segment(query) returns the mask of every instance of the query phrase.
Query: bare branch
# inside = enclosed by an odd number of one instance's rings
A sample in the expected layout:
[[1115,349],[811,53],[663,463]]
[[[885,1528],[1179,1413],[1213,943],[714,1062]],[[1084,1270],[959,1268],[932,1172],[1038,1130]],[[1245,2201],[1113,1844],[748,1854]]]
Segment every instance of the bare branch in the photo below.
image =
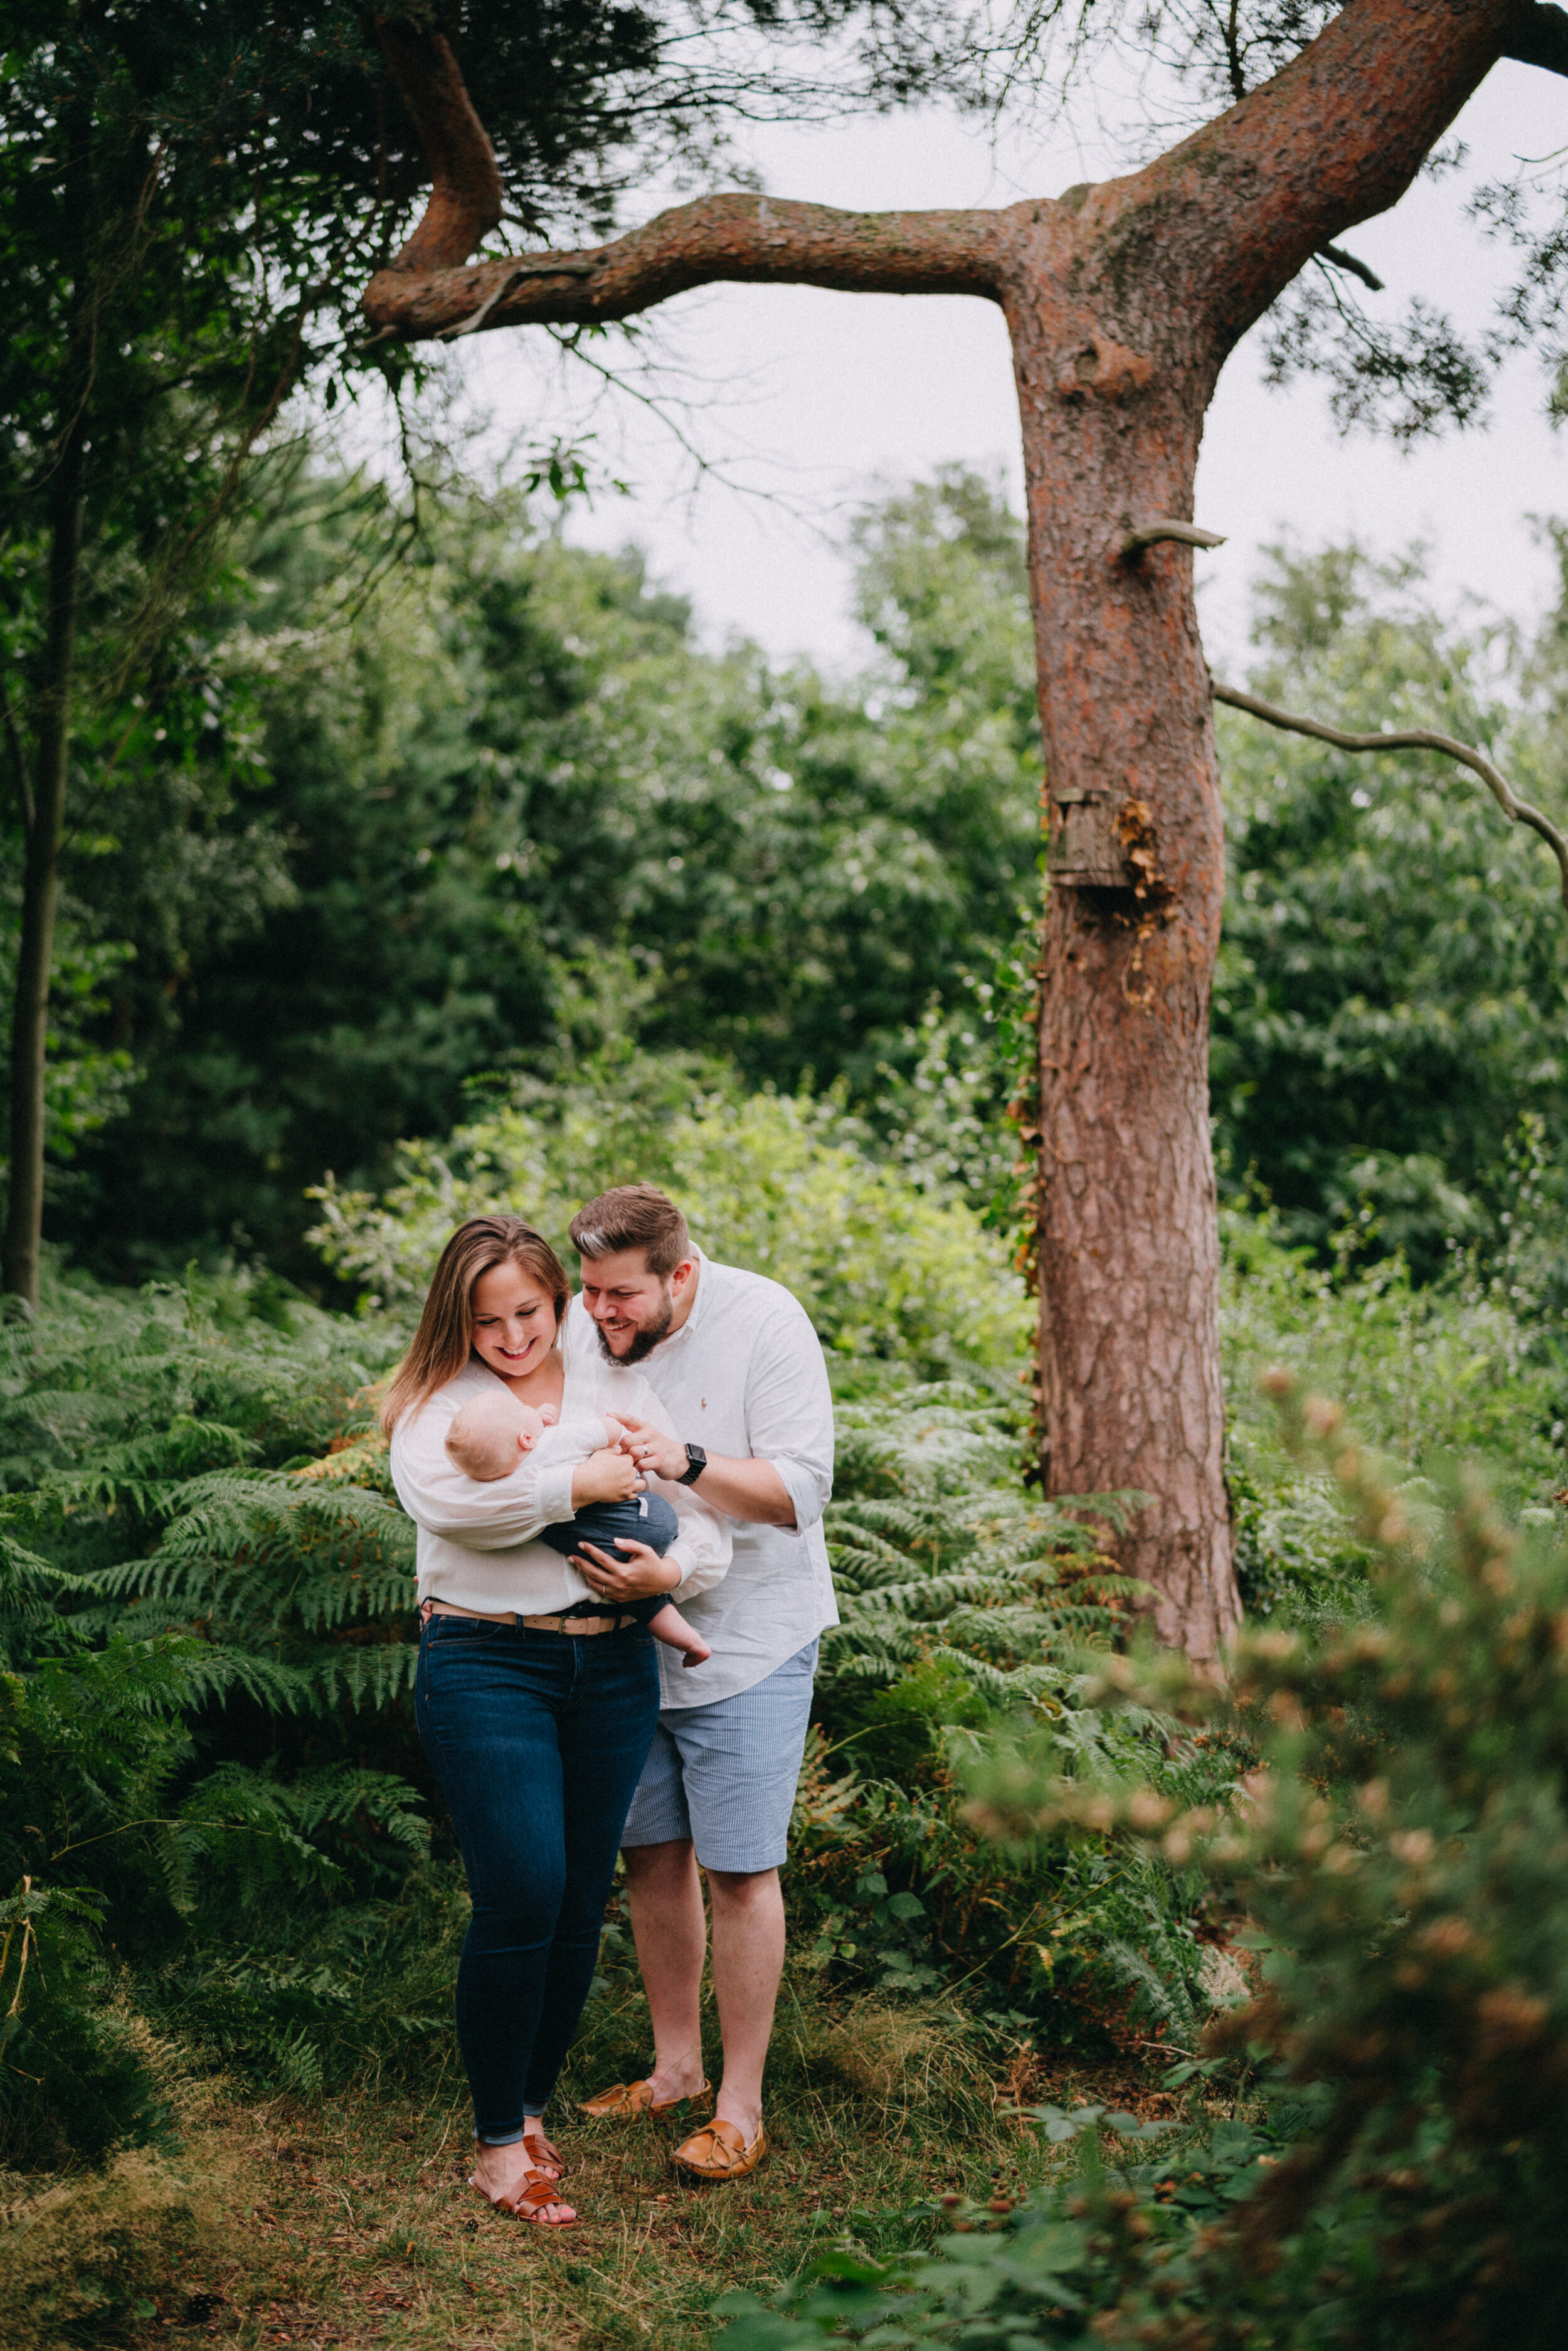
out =
[[391,266],[398,272],[421,272],[461,265],[501,218],[502,189],[493,148],[475,111],[446,37],[377,16],[374,27],[392,80],[416,128],[432,175],[432,189],[424,216]]
[[1531,5],[1525,0],[1506,34],[1501,53],[1504,57],[1562,75],[1568,75],[1568,12],[1555,5]]
[[377,273],[364,297],[365,316],[382,333],[409,340],[532,323],[580,324],[620,320],[695,286],[716,282],[803,283],[852,291],[964,293],[1000,299],[1004,239],[1013,213],[1042,209],[1032,205],[995,212],[964,211],[862,214],[738,193],[702,198],[669,211],[606,246],[578,252],[511,256],[413,276],[403,266]]
[[1175,541],[1199,549],[1215,549],[1227,543],[1225,536],[1217,534],[1179,519],[1158,519],[1128,532],[1122,540],[1118,551],[1122,560],[1135,561],[1149,546],[1166,541]]
[[1342,749],[1361,753],[1426,748],[1453,758],[1471,769],[1485,784],[1507,816],[1533,829],[1551,847],[1561,869],[1563,903],[1568,909],[1568,841],[1542,811],[1516,797],[1499,770],[1479,750],[1433,730],[1418,729],[1354,734],[1279,707],[1254,696],[1209,678],[1214,699],[1261,719],[1277,727],[1323,741]]
[[1385,283],[1366,264],[1339,246],[1330,244],[1320,247],[1317,257],[1355,277],[1374,292],[1385,290]]

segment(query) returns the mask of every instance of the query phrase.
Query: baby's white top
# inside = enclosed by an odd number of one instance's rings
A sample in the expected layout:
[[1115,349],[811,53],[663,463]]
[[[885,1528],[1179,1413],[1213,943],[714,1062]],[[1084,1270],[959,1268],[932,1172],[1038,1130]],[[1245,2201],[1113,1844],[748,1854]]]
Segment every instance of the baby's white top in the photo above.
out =
[[[399,1499],[417,1524],[418,1599],[436,1598],[484,1613],[548,1614],[594,1595],[563,1556],[535,1539],[542,1527],[571,1518],[571,1471],[606,1439],[601,1415],[645,1420],[674,1435],[670,1416],[640,1372],[605,1362],[595,1336],[569,1322],[562,1336],[566,1381],[559,1423],[502,1479],[476,1481],[455,1468],[445,1450],[446,1433],[464,1405],[502,1383],[476,1358],[414,1413],[405,1413],[392,1438],[391,1468]],[[667,1556],[682,1568],[683,1582],[668,1597],[677,1603],[722,1582],[730,1559],[730,1523],[686,1488],[653,1478],[647,1483],[674,1505],[682,1524]]]

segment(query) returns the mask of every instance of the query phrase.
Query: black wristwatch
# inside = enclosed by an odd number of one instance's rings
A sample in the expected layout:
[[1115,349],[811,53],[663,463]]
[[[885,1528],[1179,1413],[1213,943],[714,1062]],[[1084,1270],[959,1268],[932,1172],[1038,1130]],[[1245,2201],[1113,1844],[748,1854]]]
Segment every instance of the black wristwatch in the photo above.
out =
[[694,1486],[707,1465],[707,1457],[705,1448],[688,1442],[685,1447],[687,1458],[687,1468],[676,1482],[688,1486]]

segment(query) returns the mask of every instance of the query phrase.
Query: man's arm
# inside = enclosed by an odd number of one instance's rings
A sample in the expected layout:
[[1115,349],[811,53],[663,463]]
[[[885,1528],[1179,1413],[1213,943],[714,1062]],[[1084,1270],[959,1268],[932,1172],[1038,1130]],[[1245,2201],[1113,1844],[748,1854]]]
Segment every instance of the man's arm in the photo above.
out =
[[[795,1505],[780,1474],[771,1461],[760,1458],[733,1458],[710,1455],[695,1489],[711,1506],[735,1519],[793,1530],[797,1524]],[[684,1442],[663,1437],[648,1424],[628,1423],[633,1436],[633,1457],[643,1471],[669,1479],[681,1479],[689,1467]]]

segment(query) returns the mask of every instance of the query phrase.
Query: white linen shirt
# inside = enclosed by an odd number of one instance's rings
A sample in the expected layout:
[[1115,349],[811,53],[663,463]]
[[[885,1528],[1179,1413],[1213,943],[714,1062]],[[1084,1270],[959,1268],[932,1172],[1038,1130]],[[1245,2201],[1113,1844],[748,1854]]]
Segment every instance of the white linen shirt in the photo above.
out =
[[[652,1421],[668,1433],[676,1433],[658,1398],[640,1372],[605,1363],[591,1327],[586,1346],[570,1324],[562,1332],[565,1380],[559,1428],[553,1429],[502,1479],[475,1480],[455,1468],[445,1450],[446,1433],[464,1405],[498,1379],[477,1357],[416,1411],[403,1414],[391,1441],[391,1470],[400,1502],[417,1526],[418,1600],[439,1599],[484,1614],[550,1614],[595,1596],[563,1556],[536,1539],[542,1527],[571,1519],[571,1474],[582,1454],[570,1442],[583,1422],[610,1415]],[[667,1557],[682,1568],[683,1583],[666,1596],[678,1604],[719,1583],[730,1557],[730,1521],[680,1485],[651,1478],[646,1483],[674,1504],[682,1523]]]
[[[750,1688],[839,1619],[821,1517],[832,1489],[834,1436],[831,1393],[821,1347],[805,1310],[785,1287],[761,1275],[714,1262],[695,1249],[699,1267],[696,1295],[686,1323],[653,1349],[638,1367],[661,1402],[660,1426],[720,1457],[765,1458],[777,1469],[795,1509],[794,1529],[724,1518],[733,1543],[728,1573],[681,1608],[714,1651],[708,1664],[688,1671],[659,1646],[664,1708],[698,1707]],[[574,1348],[599,1347],[595,1327],[580,1297],[569,1310],[568,1328]]]

